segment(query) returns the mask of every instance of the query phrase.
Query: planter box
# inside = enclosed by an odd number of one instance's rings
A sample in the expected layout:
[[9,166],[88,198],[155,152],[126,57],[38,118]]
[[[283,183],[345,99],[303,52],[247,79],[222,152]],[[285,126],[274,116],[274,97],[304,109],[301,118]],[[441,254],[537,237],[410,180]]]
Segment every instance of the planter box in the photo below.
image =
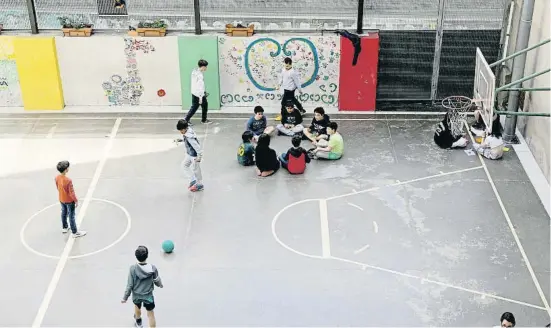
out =
[[240,28],[234,27],[230,24],[226,24],[226,33],[228,36],[241,37],[249,37],[253,35],[254,33],[254,24],[251,24],[249,27],[245,28]]
[[92,29],[91,27],[89,28],[83,28],[79,29],[69,28],[62,28],[63,34],[64,36],[73,37],[90,37],[92,33]]
[[134,30],[128,31],[128,35],[131,36],[152,37],[164,37],[166,34],[166,28],[136,28],[136,30]]

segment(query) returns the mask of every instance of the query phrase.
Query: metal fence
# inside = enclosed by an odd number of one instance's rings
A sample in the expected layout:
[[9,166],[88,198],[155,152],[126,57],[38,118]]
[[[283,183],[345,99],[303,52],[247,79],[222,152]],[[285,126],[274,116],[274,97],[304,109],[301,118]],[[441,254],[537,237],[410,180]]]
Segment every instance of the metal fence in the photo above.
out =
[[[197,30],[194,17],[198,13],[202,20],[197,26],[201,31],[223,31],[225,24],[239,21],[245,24],[254,23],[258,31],[315,31],[323,29],[343,28],[356,30],[358,26],[367,29],[390,30],[436,30],[439,13],[438,0],[301,0],[154,0],[125,0],[126,6],[122,9],[115,8],[113,0],[0,0],[0,22],[6,30],[30,30],[32,26],[27,3],[34,3],[38,30],[59,29],[58,17],[65,16],[93,24],[96,29],[124,29],[141,21],[151,21],[157,19],[164,19],[171,30],[192,32]],[[445,13],[443,23],[445,29],[501,29],[506,0],[446,0],[444,9]],[[364,18],[358,23],[358,16]]]

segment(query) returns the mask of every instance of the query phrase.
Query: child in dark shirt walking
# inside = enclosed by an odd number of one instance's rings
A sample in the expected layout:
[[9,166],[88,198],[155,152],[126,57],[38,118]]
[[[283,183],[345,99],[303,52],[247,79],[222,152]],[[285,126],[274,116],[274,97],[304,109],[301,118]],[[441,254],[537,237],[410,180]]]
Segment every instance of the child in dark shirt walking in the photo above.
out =
[[270,136],[266,134],[262,134],[258,139],[258,143],[255,150],[256,166],[257,175],[263,177],[271,176],[277,172],[280,167],[280,164],[275,151],[269,147],[270,143]]
[[311,160],[307,153],[307,151],[300,146],[301,142],[301,136],[293,136],[292,141],[292,146],[287,152],[280,155],[279,160],[283,168],[287,169],[289,173],[294,174],[301,174],[305,171],[307,162],[309,164]]

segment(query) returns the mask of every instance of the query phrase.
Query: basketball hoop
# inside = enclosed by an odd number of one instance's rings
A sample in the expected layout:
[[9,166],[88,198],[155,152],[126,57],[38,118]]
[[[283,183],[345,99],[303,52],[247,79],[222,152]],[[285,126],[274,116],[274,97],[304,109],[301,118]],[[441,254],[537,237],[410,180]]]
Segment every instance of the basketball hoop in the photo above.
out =
[[455,136],[459,136],[463,134],[463,121],[466,120],[468,110],[473,108],[473,103],[476,107],[475,101],[473,99],[463,96],[451,96],[442,100],[442,105],[447,111],[447,122],[451,132]]

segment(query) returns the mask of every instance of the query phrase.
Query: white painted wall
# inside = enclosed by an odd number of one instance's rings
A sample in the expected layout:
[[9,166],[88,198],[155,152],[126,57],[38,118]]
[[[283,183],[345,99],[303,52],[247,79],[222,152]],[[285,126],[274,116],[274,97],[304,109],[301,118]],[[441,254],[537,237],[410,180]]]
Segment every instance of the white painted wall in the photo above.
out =
[[[246,38],[224,37],[219,37],[220,83],[222,106],[229,107],[252,107],[257,106],[280,108],[282,89],[278,92],[273,90],[277,86],[285,57],[284,50],[290,50],[294,65],[300,75],[302,84],[307,81],[314,75],[316,64],[314,58],[317,53],[318,72],[313,83],[303,89],[304,93],[301,97],[296,93],[305,108],[310,111],[317,106],[322,106],[326,108],[338,108],[338,88],[340,65],[340,38],[335,36],[305,37],[300,40],[291,41],[283,50],[284,43],[291,37],[278,36],[252,44],[257,40],[266,37],[250,37]],[[248,56],[250,71],[248,75],[245,66],[245,58],[249,45],[251,48]],[[313,44],[312,48],[304,39],[308,40]],[[278,53],[277,44],[282,48]],[[255,81],[261,88],[255,85]],[[261,90],[266,88],[271,90]]]
[[23,105],[22,100],[18,75],[15,58],[15,52],[13,44],[13,37],[7,36],[0,36],[0,107],[18,107]]
[[[141,38],[134,38],[118,36],[93,36],[89,38],[72,38],[56,37],[56,44],[66,106],[127,106],[136,105],[146,106],[181,105],[181,90],[180,81],[177,37]],[[159,97],[158,92],[161,88],[167,94],[163,97]]]
[[[550,152],[551,140],[550,129],[551,119],[542,117],[526,117],[519,121],[519,129],[523,131],[523,135],[531,151],[544,174],[548,182],[551,182],[550,175]],[[551,23],[550,16],[551,8],[550,1],[542,1],[536,0],[535,5],[529,44],[531,46],[551,37],[550,29]],[[540,72],[551,67],[551,47],[549,43],[534,50],[530,51],[527,55],[524,75]],[[527,92],[524,104],[524,111],[535,112],[550,112],[550,106],[551,94],[549,91]],[[524,82],[524,87],[551,87],[551,74],[547,73],[529,81]]]

